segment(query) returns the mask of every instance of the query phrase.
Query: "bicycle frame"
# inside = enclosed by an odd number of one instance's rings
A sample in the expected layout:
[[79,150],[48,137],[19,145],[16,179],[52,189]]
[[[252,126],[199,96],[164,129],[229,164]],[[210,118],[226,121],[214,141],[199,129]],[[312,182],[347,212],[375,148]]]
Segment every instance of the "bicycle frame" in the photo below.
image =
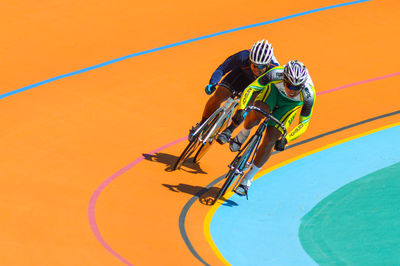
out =
[[[231,97],[224,103],[224,105],[223,106],[219,108],[208,118],[204,124],[206,124],[213,119],[221,112],[223,112],[219,119],[215,122],[213,126],[205,137],[199,136],[199,141],[203,143],[204,144],[208,141],[215,132],[216,129],[220,128],[220,127],[233,112],[237,105],[238,105],[239,99],[235,99]],[[195,133],[196,135],[199,130],[203,130],[201,126]]]
[[[285,126],[277,119],[270,114],[265,112],[261,109],[254,106],[245,108],[245,113],[249,112],[250,110],[254,110],[260,112],[266,116],[264,120],[259,126],[255,134],[247,141],[242,149],[240,149],[237,155],[232,162],[228,166],[229,170],[226,176],[226,180],[216,196],[213,205],[221,197],[222,197],[237,177],[237,179],[235,183],[232,188],[233,191],[238,185],[244,176],[244,172],[253,162],[262,138],[263,134],[267,127],[267,124],[270,119],[277,123],[281,127],[283,134],[281,140],[282,141],[286,138],[287,132]],[[237,176],[241,176],[238,179]]]
[[230,120],[233,114],[235,109],[239,102],[238,95],[234,93],[233,95],[226,100],[222,107],[218,108],[210,117],[205,120],[193,134],[193,138],[188,144],[172,168],[174,170],[179,169],[183,162],[196,151],[195,155],[193,158],[193,162],[196,163],[201,159],[210,147],[216,136]]
[[226,100],[222,107],[219,108],[205,121],[199,127],[193,134],[196,137],[191,141],[190,141],[172,168],[174,170],[178,169],[187,158],[195,152],[197,152],[193,158],[193,162],[197,163],[204,155],[207,151],[214,140],[216,135],[224,127],[225,123],[229,122],[240,99],[235,99],[238,95],[234,94]]
[[[258,111],[267,117],[264,120],[259,126],[256,132],[252,137],[246,144],[239,152],[239,154],[246,149],[249,144],[253,141],[253,137],[255,140],[254,148],[251,148],[251,153],[249,156],[250,160],[246,160],[244,167],[238,166],[239,173],[242,177],[243,175],[243,171],[247,168],[251,166],[253,162],[259,146],[260,145],[263,134],[267,127],[269,120],[271,120],[278,124],[281,129],[282,129],[283,133],[281,140],[282,141],[286,138],[287,132],[287,131],[284,125],[276,118],[270,113],[267,113],[263,111],[263,110],[259,108],[254,106],[250,106],[245,109],[246,113],[252,110]],[[239,178],[236,182],[234,186],[235,188],[241,180],[243,178]],[[232,170],[232,166],[230,165],[230,166]]]

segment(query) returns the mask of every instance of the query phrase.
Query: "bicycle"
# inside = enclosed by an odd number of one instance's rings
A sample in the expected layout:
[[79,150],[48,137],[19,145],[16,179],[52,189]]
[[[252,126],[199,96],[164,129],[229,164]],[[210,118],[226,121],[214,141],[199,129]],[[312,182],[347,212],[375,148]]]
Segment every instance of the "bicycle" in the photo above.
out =
[[237,155],[232,162],[228,166],[229,170],[225,178],[225,181],[214,200],[213,204],[215,204],[226,192],[236,178],[240,176],[232,187],[231,192],[235,190],[244,176],[244,172],[252,165],[264,132],[267,127],[267,124],[270,119],[277,123],[284,133],[279,141],[284,141],[287,135],[287,131],[285,127],[279,120],[272,116],[272,114],[264,112],[263,110],[259,108],[254,106],[249,107],[245,108],[245,113],[249,112],[250,110],[254,110],[260,112],[266,116],[264,120],[260,125],[255,133],[246,143],[239,151]]
[[219,108],[193,133],[194,137],[192,141],[190,141],[176,162],[172,169],[173,170],[179,169],[182,164],[188,158],[195,152],[197,152],[193,158],[193,162],[196,163],[203,157],[210,147],[214,141],[216,136],[226,128],[230,122],[233,115],[239,102],[238,94],[233,94],[224,104],[223,106]]

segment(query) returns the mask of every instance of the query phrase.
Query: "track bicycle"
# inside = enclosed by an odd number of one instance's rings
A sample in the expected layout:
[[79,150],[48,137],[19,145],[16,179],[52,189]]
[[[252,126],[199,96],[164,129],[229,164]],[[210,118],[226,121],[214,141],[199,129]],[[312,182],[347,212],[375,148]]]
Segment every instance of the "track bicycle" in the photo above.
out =
[[216,136],[226,128],[231,121],[233,115],[238,105],[239,99],[237,94],[233,94],[223,105],[223,106],[219,108],[193,133],[194,136],[192,141],[190,141],[174,165],[172,169],[175,170],[180,168],[184,161],[188,158],[194,153],[193,162],[196,163],[203,157],[210,147],[216,138]]
[[249,107],[245,108],[245,113],[249,112],[250,110],[254,110],[259,112],[266,116],[263,122],[259,126],[255,133],[245,144],[239,151],[237,155],[234,159],[228,166],[229,170],[225,177],[225,181],[214,200],[213,205],[224,195],[235,179],[239,176],[236,182],[232,187],[231,191],[235,190],[244,176],[244,172],[252,165],[264,132],[266,130],[268,121],[271,120],[275,122],[282,129],[283,133],[282,137],[279,141],[283,142],[287,135],[287,131],[284,125],[277,119],[269,113],[264,112],[263,110],[259,108],[254,106]]

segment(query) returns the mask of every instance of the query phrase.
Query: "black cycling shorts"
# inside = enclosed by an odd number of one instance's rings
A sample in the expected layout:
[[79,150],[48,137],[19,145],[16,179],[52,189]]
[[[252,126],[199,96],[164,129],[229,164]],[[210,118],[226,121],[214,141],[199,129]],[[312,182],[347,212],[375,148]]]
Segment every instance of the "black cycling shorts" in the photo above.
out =
[[231,92],[239,95],[240,94],[245,90],[247,86],[251,84],[255,79],[256,78],[252,79],[248,78],[246,74],[239,68],[233,70],[221,81],[219,85],[228,88]]

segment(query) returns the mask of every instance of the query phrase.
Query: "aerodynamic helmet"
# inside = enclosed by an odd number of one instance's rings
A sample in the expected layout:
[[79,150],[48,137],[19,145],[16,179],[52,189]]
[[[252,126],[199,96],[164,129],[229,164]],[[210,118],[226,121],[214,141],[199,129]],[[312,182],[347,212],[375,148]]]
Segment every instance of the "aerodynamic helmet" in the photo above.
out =
[[308,71],[303,63],[297,60],[293,60],[288,62],[284,68],[283,75],[284,73],[284,79],[285,79],[295,86],[299,86],[304,85],[307,80],[308,75]]
[[250,55],[249,57],[251,62],[256,65],[267,65],[271,62],[273,55],[273,49],[270,43],[269,44],[267,40],[260,40],[262,41],[257,41],[252,47],[250,51]]

